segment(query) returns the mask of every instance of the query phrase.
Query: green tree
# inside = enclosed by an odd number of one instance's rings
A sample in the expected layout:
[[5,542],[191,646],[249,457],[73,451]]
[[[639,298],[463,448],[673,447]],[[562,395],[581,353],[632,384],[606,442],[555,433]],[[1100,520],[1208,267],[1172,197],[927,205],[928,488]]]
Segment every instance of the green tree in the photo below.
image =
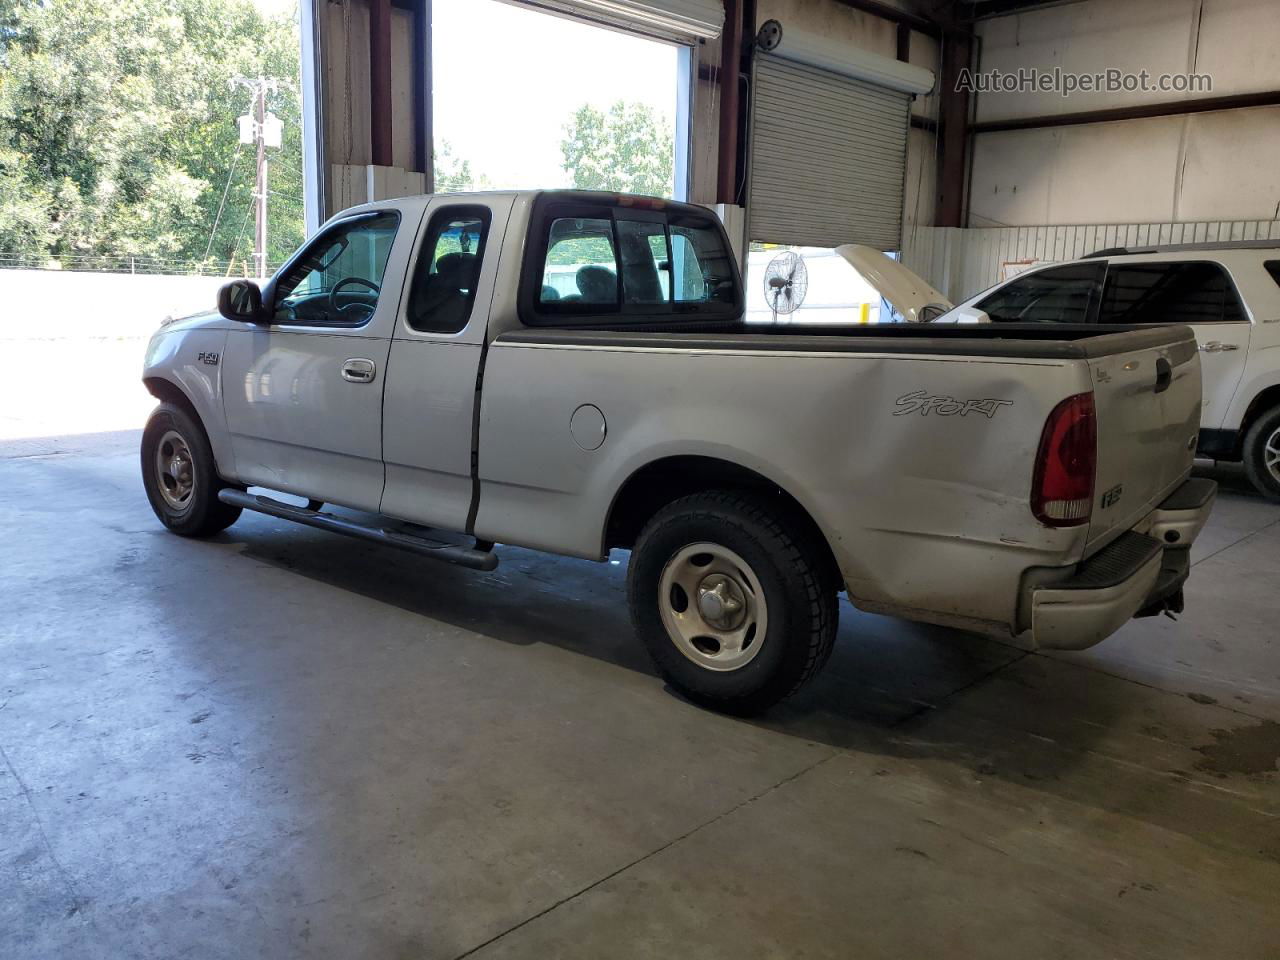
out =
[[674,132],[671,124],[646,104],[618,101],[605,112],[586,104],[579,108],[565,127],[565,135],[561,142],[562,168],[572,176],[574,186],[579,189],[618,191],[665,197],[670,197],[674,191]]
[[298,244],[303,236],[298,35],[292,18],[265,18],[249,0],[0,0],[0,251],[49,256],[149,257],[186,260],[244,258],[253,246],[249,220],[255,172],[251,148],[238,148],[236,117],[250,110],[249,93],[228,83],[235,76],[274,76],[287,81],[268,106],[284,121],[284,148],[269,152],[271,176],[269,211],[270,260],[279,260]]
[[432,152],[434,191],[442,193],[486,190],[491,188],[491,182],[487,175],[473,173],[469,159],[455,157],[450,141],[441,140],[439,147]]

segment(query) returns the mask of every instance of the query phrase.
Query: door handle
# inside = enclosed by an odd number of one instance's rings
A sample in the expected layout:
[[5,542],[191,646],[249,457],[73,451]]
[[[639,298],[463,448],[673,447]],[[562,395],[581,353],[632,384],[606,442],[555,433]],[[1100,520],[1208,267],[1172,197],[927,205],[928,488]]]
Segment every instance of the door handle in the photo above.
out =
[[1156,360],[1156,370],[1157,374],[1154,389],[1154,393],[1161,393],[1168,389],[1172,381],[1172,368],[1167,359],[1161,357]]
[[355,383],[368,383],[374,381],[376,369],[374,361],[364,358],[352,358],[344,361],[341,370],[341,375],[344,380]]
[[1201,352],[1217,352],[1234,351],[1239,349],[1239,345],[1232,343],[1225,343],[1218,341],[1209,341],[1200,346]]

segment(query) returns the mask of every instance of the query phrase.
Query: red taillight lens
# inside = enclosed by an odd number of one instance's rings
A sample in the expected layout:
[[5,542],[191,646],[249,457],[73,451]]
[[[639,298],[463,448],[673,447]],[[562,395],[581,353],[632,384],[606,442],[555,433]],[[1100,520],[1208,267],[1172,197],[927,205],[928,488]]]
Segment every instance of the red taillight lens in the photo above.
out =
[[1075,526],[1088,522],[1092,510],[1097,451],[1097,432],[1093,393],[1082,393],[1067,398],[1057,405],[1047,419],[1040,442],[1035,465],[1031,498],[1032,511],[1043,524],[1055,527]]

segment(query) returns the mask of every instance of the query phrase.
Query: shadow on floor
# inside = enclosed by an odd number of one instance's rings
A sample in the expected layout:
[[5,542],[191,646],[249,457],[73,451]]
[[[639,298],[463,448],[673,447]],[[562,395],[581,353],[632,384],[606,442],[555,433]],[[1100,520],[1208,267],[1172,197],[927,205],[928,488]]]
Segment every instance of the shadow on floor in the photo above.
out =
[[[1042,657],[983,636],[862,613],[842,600],[840,633],[832,658],[821,675],[799,695],[751,724],[775,733],[888,760],[946,760],[951,775],[970,779],[977,789],[983,781],[1002,782],[1132,817],[1204,840],[1209,833],[1227,847],[1257,852],[1256,817],[1239,815],[1252,800],[1193,770],[1197,747],[1169,728],[1164,712],[1212,709],[1075,664]],[[244,556],[513,645],[548,644],[651,676],[654,671],[630,627],[625,602],[626,553],[618,553],[604,565],[500,546],[502,565],[493,574],[478,573],[254,516],[239,523],[223,537],[243,545]],[[1209,743],[1209,730],[1199,730],[1194,737]],[[1274,778],[1265,775],[1254,782],[1269,785]],[[1280,852],[1280,837],[1267,841]]]

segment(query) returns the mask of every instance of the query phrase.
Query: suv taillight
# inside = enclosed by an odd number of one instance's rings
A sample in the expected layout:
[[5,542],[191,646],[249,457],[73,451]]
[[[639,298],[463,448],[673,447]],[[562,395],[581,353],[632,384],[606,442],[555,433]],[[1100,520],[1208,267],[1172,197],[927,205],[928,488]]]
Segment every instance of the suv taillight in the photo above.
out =
[[1082,393],[1067,398],[1058,404],[1050,414],[1043,430],[1036,459],[1031,496],[1032,511],[1041,522],[1051,527],[1065,527],[1088,523],[1092,509],[1097,451],[1097,436],[1094,398],[1092,393]]

